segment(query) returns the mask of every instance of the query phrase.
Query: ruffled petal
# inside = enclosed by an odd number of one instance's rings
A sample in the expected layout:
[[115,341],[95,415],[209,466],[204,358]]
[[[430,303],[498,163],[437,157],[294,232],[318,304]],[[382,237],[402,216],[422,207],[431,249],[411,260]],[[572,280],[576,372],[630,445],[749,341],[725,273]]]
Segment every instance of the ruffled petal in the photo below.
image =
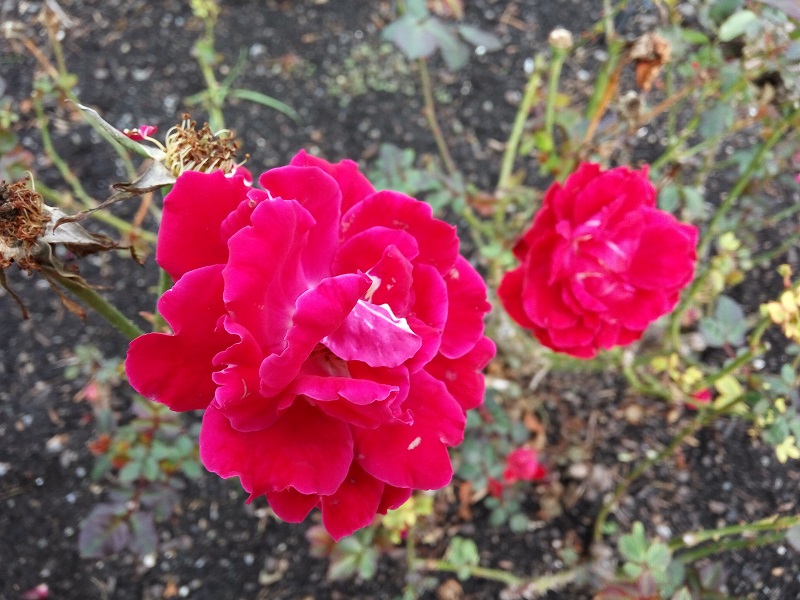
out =
[[260,176],[259,183],[273,198],[296,201],[310,214],[314,222],[314,227],[309,232],[305,244],[305,250],[300,257],[304,275],[308,281],[315,282],[331,274],[331,264],[338,242],[341,211],[341,192],[335,180],[321,169],[314,167],[287,166],[269,170]]
[[356,459],[367,472],[381,481],[400,488],[437,489],[449,483],[453,474],[447,447],[460,443],[463,437],[465,422],[464,412],[442,383],[423,371],[411,375],[411,387],[404,407],[409,410],[414,420],[411,424],[389,424],[373,429],[353,429],[356,446]]
[[321,498],[322,519],[324,527],[334,540],[338,540],[371,523],[376,516],[384,491],[384,483],[367,474],[357,463],[353,464],[343,483],[335,493]]
[[144,396],[161,403],[176,411],[185,411],[205,408],[214,397],[216,386],[212,378],[217,368],[213,362],[215,355],[237,340],[219,327],[225,309],[222,303],[222,265],[214,265],[189,272],[161,297],[158,304],[159,311],[172,328],[175,334],[149,333],[131,341],[126,360],[126,372],[131,385]]
[[482,336],[484,330],[483,317],[492,307],[486,300],[487,294],[486,285],[481,277],[465,258],[459,255],[454,266],[445,278],[449,303],[447,317],[441,340],[440,353],[449,358],[457,358],[470,351]]
[[291,160],[290,164],[295,166],[316,167],[320,168],[335,179],[342,192],[342,213],[346,212],[355,204],[375,192],[374,188],[359,170],[357,163],[351,160],[345,160],[332,164],[322,159],[309,154],[302,150]]
[[459,241],[454,227],[433,217],[430,205],[393,191],[379,191],[354,206],[342,218],[342,232],[345,240],[372,227],[381,226],[406,231],[413,236],[419,246],[419,257],[415,260],[433,266],[443,275],[451,269],[458,255]]
[[422,344],[421,338],[413,332],[404,318],[396,317],[388,305],[379,306],[359,299],[352,310],[337,329],[322,340],[322,344],[329,348],[335,355],[345,360],[359,360],[373,367],[396,367],[408,360],[419,350]]
[[219,408],[212,403],[204,413],[200,439],[200,457],[206,468],[224,478],[238,476],[244,489],[254,497],[270,492],[281,491],[291,488],[302,494],[328,495],[334,493],[344,481],[353,458],[353,441],[350,428],[339,420],[333,419],[302,401],[297,401],[280,416],[272,426],[259,431],[243,432],[235,430]]
[[268,492],[266,496],[268,503],[277,516],[284,521],[290,523],[300,523],[307,517],[311,510],[319,504],[319,495],[314,494],[308,495],[302,494],[290,488],[286,490],[275,492]]
[[226,241],[220,234],[220,226],[229,214],[237,208],[250,189],[243,176],[238,174],[228,177],[220,170],[209,174],[192,171],[187,171],[181,175],[165,198],[162,219],[159,229],[156,256],[157,263],[176,281],[187,272],[204,266],[225,263],[228,256]]
[[370,286],[370,279],[362,274],[345,274],[323,280],[318,286],[305,292],[297,299],[296,308],[291,320],[291,324],[282,341],[283,350],[279,353],[271,354],[264,359],[260,368],[261,392],[266,395],[273,395],[285,388],[300,371],[302,365],[321,340],[339,328]]
[[464,411],[475,408],[481,405],[484,399],[485,389],[485,378],[482,371],[495,355],[496,351],[495,343],[486,337],[482,337],[471,350],[464,355],[456,359],[450,359],[440,354],[428,363],[425,368],[428,373],[445,384],[449,393],[456,399]]

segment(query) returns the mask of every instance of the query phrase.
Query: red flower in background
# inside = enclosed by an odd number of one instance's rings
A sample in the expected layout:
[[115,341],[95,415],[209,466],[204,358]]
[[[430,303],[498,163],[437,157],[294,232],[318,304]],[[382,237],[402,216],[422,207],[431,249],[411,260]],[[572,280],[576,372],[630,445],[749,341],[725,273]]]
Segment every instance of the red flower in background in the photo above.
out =
[[430,206],[394,191],[376,192],[351,160],[334,165],[300,152],[288,166],[265,172],[258,181],[264,190],[249,187],[244,174],[185,172],[165,200],[156,258],[176,284],[160,298],[159,309],[174,334],[151,333],[132,341],[125,366],[132,385],[141,393],[178,411],[204,409],[199,453],[206,468],[224,477],[237,476],[252,498],[265,495],[275,513],[288,522],[301,522],[314,507],[321,507],[324,527],[337,539],[369,524],[376,515],[403,504],[413,489],[435,489],[448,484],[453,473],[447,449],[463,439],[466,411],[482,403],[485,382],[481,371],[495,353],[494,344],[483,335],[483,316],[489,309],[484,281],[459,253],[455,228],[432,217]]
[[525,447],[514,449],[507,457],[506,460],[506,466],[503,473],[503,480],[508,485],[514,484],[518,481],[535,481],[544,478],[547,474],[547,469],[539,463],[538,456],[535,450]]
[[516,244],[514,252],[522,265],[504,276],[498,291],[502,303],[514,320],[534,333],[541,343],[555,350],[583,358],[592,358],[599,349],[628,344],[640,338],[649,323],[674,309],[681,290],[693,279],[698,232],[694,226],[677,221],[673,215],[656,208],[656,191],[647,178],[647,167],[637,172],[621,166],[604,172],[597,164],[584,163],[562,184],[555,183],[547,192],[531,227]]

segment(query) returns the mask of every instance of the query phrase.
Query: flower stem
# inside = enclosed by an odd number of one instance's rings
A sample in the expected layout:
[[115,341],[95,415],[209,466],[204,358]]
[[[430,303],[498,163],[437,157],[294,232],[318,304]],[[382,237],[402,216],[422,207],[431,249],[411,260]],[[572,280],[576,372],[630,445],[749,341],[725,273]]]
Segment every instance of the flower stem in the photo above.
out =
[[503,192],[508,189],[514,163],[516,159],[521,138],[524,131],[525,124],[535,101],[537,91],[541,81],[545,61],[543,53],[534,58],[534,67],[528,79],[522,101],[517,111],[510,136],[503,155],[500,173],[495,194],[499,198],[503,196]]
[[729,211],[743,194],[758,168],[762,165],[764,156],[774,145],[780,141],[784,134],[795,122],[800,116],[800,108],[776,126],[767,140],[762,143],[749,162],[733,188],[717,210],[700,240],[698,247],[698,257],[703,260],[715,235],[720,224]]
[[414,567],[419,570],[453,572],[458,572],[468,568],[470,576],[472,576],[523,588],[527,594],[532,595],[558,589],[570,583],[581,580],[588,572],[588,566],[580,566],[551,574],[547,574],[533,579],[524,578],[504,570],[475,566],[466,567],[455,565],[445,560],[425,559],[415,559]]
[[611,512],[618,502],[627,491],[632,483],[656,464],[669,456],[691,436],[697,431],[711,422],[717,417],[726,413],[745,398],[741,395],[731,399],[718,408],[700,412],[696,418],[682,429],[662,451],[652,457],[640,462],[615,488],[611,496],[602,506],[596,519],[593,530],[593,541],[598,542],[602,539],[604,526]]
[[145,333],[114,306],[89,286],[78,282],[71,278],[65,276],[56,269],[47,269],[47,278],[51,281],[55,282],[67,290],[87,306],[91,308],[101,316],[110,324],[129,339],[133,339]]
[[545,131],[551,143],[555,148],[554,132],[555,108],[557,101],[559,82],[563,65],[566,59],[568,52],[563,49],[552,46],[553,52],[553,56],[550,65],[547,96],[545,112]]
[[716,542],[721,538],[736,535],[746,535],[758,532],[767,532],[784,531],[800,524],[800,514],[781,517],[773,516],[753,522],[727,526],[715,529],[705,529],[682,534],[671,539],[668,543],[671,550],[677,550],[695,547],[699,544],[708,541]]
[[436,116],[435,106],[430,79],[430,75],[425,57],[417,59],[424,104],[424,113],[430,129],[433,135],[440,155],[443,161],[448,174],[452,176],[457,173],[456,167],[448,148]]

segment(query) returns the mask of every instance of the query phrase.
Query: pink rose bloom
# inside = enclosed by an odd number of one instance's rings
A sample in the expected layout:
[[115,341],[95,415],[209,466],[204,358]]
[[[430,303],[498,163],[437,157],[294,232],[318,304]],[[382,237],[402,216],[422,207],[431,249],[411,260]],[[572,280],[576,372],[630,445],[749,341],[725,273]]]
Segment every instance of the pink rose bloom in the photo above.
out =
[[677,221],[673,215],[656,208],[656,191],[647,178],[647,166],[637,172],[621,166],[604,172],[597,164],[582,163],[563,185],[555,183],[547,192],[531,227],[516,244],[514,252],[522,265],[504,276],[498,291],[501,301],[512,318],[525,328],[531,329],[541,343],[557,351],[583,358],[593,358],[599,349],[628,344],[640,338],[650,323],[673,309],[678,301],[680,292],[693,278],[698,232],[694,226]]
[[289,522],[301,522],[314,507],[320,507],[324,526],[336,540],[370,523],[376,514],[402,505],[414,489],[434,489],[447,485],[453,473],[447,449],[462,442],[466,411],[481,404],[484,392],[483,368],[494,355],[494,344],[483,335],[483,317],[490,307],[482,278],[459,253],[455,228],[433,217],[430,206],[395,191],[376,192],[352,160],[333,165],[300,152],[288,165],[260,175],[261,190],[250,187],[243,169],[235,174],[185,172],[166,198],[155,260],[176,282],[159,300],[159,310],[171,327],[173,334],[150,333],[131,342],[125,366],[131,383],[140,393],[177,411],[204,409],[199,455],[207,468],[225,478],[237,475],[251,499],[264,495],[277,515]]
[[503,473],[503,479],[508,486],[519,481],[534,481],[542,479],[547,475],[547,471],[545,467],[539,463],[538,456],[535,450],[525,447],[514,449],[507,457],[506,460],[506,466]]

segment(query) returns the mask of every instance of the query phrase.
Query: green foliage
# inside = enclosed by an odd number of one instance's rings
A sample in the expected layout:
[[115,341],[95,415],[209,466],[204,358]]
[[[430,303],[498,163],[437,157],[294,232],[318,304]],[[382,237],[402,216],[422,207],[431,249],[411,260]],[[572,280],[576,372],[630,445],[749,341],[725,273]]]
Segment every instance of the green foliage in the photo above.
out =
[[712,347],[722,347],[728,345],[736,347],[741,346],[745,343],[745,337],[748,327],[744,311],[741,305],[728,296],[722,295],[717,299],[716,307],[713,316],[702,318],[699,323],[699,330],[708,345]]
[[455,71],[463,67],[469,59],[469,44],[486,52],[498,51],[502,46],[500,40],[492,34],[472,26],[461,24],[455,26],[447,24],[437,17],[431,14],[427,7],[425,0],[408,0],[405,13],[383,30],[382,37],[396,45],[408,60],[426,59],[440,51],[448,69]]
[[465,183],[460,172],[451,177],[446,175],[432,163],[421,169],[415,167],[416,155],[414,149],[402,149],[392,144],[381,144],[378,157],[368,175],[375,188],[398,191],[426,202],[439,214],[448,209],[459,212],[463,210],[466,193]]
[[444,558],[452,565],[458,568],[456,572],[459,579],[463,581],[470,578],[472,572],[472,568],[478,566],[480,558],[477,546],[473,540],[457,536],[451,539]]

